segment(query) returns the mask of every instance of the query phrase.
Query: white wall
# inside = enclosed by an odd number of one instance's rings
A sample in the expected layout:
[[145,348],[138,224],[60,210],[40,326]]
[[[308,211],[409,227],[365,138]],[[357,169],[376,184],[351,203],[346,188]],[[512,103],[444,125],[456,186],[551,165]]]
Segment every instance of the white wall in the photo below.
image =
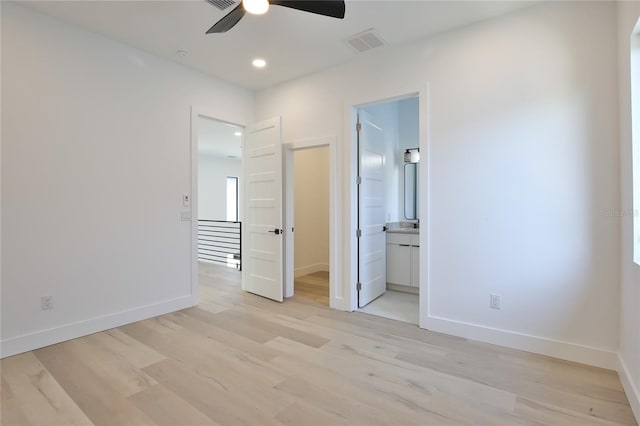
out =
[[398,128],[399,134],[399,146],[402,151],[408,148],[415,148],[419,146],[419,99],[415,97],[408,98],[398,101],[398,110],[399,124]]
[[[222,120],[243,124],[252,120],[253,93],[58,21],[4,1],[2,5],[2,246],[1,332],[3,356],[191,305],[190,222],[181,222],[182,195],[190,189],[190,105],[202,106]],[[54,296],[54,310],[40,311],[40,296]]]
[[[403,154],[406,149],[416,148],[420,146],[419,129],[419,99],[413,96],[412,98],[404,99],[398,102],[398,118],[399,122],[398,129],[398,145],[400,153],[397,164],[400,171],[398,192],[399,194],[399,201],[398,220],[402,221],[406,220],[404,214],[404,190],[404,172],[405,166]],[[421,167],[421,162],[417,166],[419,174]],[[418,187],[418,196],[419,194],[419,185]],[[419,206],[419,198],[417,201]]]
[[[422,278],[421,323],[432,329],[612,368],[615,364],[618,338],[620,240],[618,223],[602,214],[604,210],[619,207],[619,159],[617,134],[616,3],[603,2],[549,2],[404,47],[373,52],[349,63],[262,91],[256,95],[256,118],[282,115],[285,141],[335,134],[349,134],[346,109],[353,102],[362,103],[429,89],[429,98],[421,100],[421,142],[423,200],[429,183],[429,208],[422,210],[421,255]],[[349,265],[353,211],[345,211],[341,248],[347,264],[340,275],[345,284],[351,281]],[[340,151],[342,187],[349,188],[351,146],[342,139]],[[489,293],[502,294],[502,310],[489,309]],[[343,210],[352,208],[347,189],[341,199]],[[428,279],[430,292],[424,291]]]
[[[633,216],[625,213],[620,215],[613,215],[615,219],[620,221],[621,243],[621,283],[620,298],[621,302],[620,327],[620,376],[636,417],[640,422],[640,267],[633,262]],[[620,110],[620,155],[621,199],[620,212],[629,212],[633,210],[631,152],[631,94],[630,77],[630,36],[634,27],[640,18],[640,1],[623,1],[618,3],[618,25]],[[635,119],[640,119],[636,114]]]
[[[198,159],[198,219],[213,220],[227,220],[227,204],[226,202],[227,190],[226,178],[232,176],[241,177],[242,171],[241,159],[220,158],[205,154],[199,154]],[[240,178],[239,183],[239,189],[242,183]]]
[[329,271],[329,147],[316,148],[294,151],[294,228],[294,276],[297,277],[320,271]]

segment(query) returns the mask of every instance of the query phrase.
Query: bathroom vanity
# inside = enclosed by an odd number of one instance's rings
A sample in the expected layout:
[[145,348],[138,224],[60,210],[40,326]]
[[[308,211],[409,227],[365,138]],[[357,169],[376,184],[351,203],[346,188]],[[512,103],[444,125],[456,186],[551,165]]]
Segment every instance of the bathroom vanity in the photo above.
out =
[[386,236],[386,240],[387,286],[393,289],[415,293],[419,290],[419,229],[411,227],[414,225],[408,224],[411,226],[391,226],[387,229]]

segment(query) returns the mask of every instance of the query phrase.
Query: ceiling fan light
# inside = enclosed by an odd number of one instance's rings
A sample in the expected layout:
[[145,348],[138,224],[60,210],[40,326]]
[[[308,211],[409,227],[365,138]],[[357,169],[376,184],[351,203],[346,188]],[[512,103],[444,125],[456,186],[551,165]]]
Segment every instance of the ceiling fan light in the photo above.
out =
[[269,4],[268,0],[242,0],[243,6],[247,13],[256,14],[263,14],[267,12],[269,8]]

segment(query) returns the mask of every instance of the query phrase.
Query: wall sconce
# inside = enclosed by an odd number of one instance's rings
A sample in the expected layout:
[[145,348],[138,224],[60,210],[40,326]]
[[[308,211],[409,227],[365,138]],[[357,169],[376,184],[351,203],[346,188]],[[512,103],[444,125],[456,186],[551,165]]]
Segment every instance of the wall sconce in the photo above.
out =
[[419,148],[413,148],[411,149],[406,149],[405,153],[404,154],[404,162],[407,163],[418,163],[420,159]]

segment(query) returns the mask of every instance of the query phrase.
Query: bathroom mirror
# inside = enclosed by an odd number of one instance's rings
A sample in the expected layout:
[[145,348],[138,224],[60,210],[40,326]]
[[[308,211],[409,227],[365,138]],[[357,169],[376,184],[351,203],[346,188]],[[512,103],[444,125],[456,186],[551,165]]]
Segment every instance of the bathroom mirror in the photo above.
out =
[[419,216],[418,205],[418,163],[404,163],[404,215],[406,220],[417,220]]

